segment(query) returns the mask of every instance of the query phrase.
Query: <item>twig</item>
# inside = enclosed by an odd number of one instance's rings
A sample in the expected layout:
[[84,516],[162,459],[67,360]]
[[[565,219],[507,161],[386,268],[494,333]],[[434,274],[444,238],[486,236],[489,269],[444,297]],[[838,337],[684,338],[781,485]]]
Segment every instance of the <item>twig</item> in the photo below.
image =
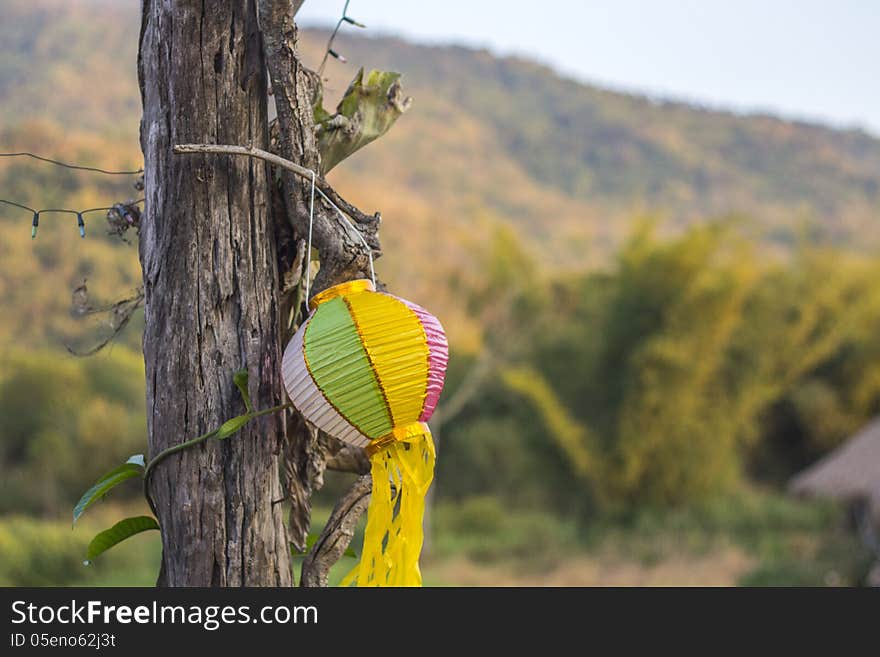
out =
[[[278,155],[253,146],[222,145],[208,144],[182,144],[173,146],[173,153],[178,154],[196,154],[201,153],[239,155],[260,159],[281,168],[296,174],[311,182],[313,175],[312,171]],[[363,212],[344,199],[323,178],[315,177],[315,188],[324,199],[333,204],[359,224],[374,226],[382,220],[379,214],[369,215]]]
[[[263,160],[309,181],[315,180],[315,188],[319,195],[339,212],[333,213],[334,223],[330,224],[328,220],[315,213],[314,242],[322,256],[322,267],[315,280],[313,293],[338,281],[333,279],[345,278],[346,269],[362,269],[362,265],[353,260],[358,255],[364,255],[362,241],[373,253],[373,260],[381,255],[376,234],[379,217],[370,218],[343,200],[324,179],[315,177],[314,172],[285,158],[252,146],[204,144],[178,144],[172,149],[175,154],[202,154],[239,155]],[[341,202],[356,219],[351,218],[339,207],[334,198]],[[355,220],[362,225],[363,229],[355,225]],[[354,231],[356,238],[350,236],[349,231]]]
[[[144,494],[154,514],[159,517],[149,491],[149,486],[152,474],[157,465],[171,455],[179,452],[201,443],[216,436],[224,426],[222,426],[199,436],[169,447],[162,451],[154,457],[147,463],[143,476],[143,488]],[[292,407],[292,403],[288,402],[284,404],[254,412],[248,414],[248,421]]]
[[342,443],[340,449],[329,456],[326,463],[326,467],[331,470],[343,472],[350,472],[362,475],[369,473],[371,467],[370,462],[363,448],[353,446]]
[[[297,174],[310,181],[313,173],[308,169],[267,151],[251,146],[203,144],[180,144],[174,146],[172,150],[176,154],[192,154],[205,153],[242,155],[264,160],[274,165]],[[316,187],[326,193],[329,186],[326,182],[320,179],[316,179]]]
[[105,347],[111,342],[126,328],[137,309],[143,305],[144,299],[143,285],[137,289],[134,296],[103,306],[87,306],[77,304],[76,297],[81,293],[83,297],[87,297],[85,282],[74,290],[74,306],[73,311],[79,315],[89,315],[107,312],[112,313],[113,320],[111,324],[112,332],[95,346],[85,351],[78,351],[69,345],[65,345],[68,352],[79,357],[85,357],[93,355]]

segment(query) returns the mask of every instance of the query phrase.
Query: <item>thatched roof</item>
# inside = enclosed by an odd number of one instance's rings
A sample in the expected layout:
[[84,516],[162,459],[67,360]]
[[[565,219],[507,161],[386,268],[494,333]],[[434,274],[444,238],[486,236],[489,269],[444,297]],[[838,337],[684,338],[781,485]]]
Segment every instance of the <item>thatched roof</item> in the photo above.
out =
[[848,501],[863,499],[869,502],[875,511],[880,509],[880,418],[877,418],[862,430],[836,449],[792,479],[789,488],[796,495],[829,497]]

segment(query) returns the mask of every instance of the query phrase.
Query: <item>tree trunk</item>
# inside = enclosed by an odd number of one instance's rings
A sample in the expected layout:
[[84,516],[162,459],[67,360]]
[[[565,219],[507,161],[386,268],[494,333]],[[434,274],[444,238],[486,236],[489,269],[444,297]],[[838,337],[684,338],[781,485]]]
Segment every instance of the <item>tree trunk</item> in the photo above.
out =
[[[266,165],[258,160],[229,156],[174,156],[170,150],[175,143],[233,143],[267,148],[266,74],[254,0],[205,3],[201,0],[144,0],[138,68],[144,112],[140,135],[145,164],[145,208],[139,240],[144,282],[146,323],[143,343],[147,384],[147,413],[150,454],[210,430],[246,409],[232,382],[233,372],[246,367],[250,375],[250,395],[257,409],[283,402],[280,371],[278,275],[270,215]],[[282,516],[278,461],[283,435],[283,416],[270,415],[253,422],[231,440],[207,442],[172,456],[157,467],[150,485],[162,531],[163,551],[160,586],[236,586],[289,585],[291,581],[289,547]]]

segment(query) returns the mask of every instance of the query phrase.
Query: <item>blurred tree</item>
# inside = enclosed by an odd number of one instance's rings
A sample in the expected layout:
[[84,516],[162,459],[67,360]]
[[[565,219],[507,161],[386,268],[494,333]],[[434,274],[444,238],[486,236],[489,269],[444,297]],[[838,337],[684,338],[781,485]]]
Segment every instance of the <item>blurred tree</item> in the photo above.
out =
[[540,276],[537,264],[525,250],[515,232],[507,226],[497,226],[487,244],[474,249],[475,267],[454,273],[452,284],[470,316],[475,319],[481,331],[478,355],[454,388],[454,392],[446,396],[431,420],[432,431],[437,441],[443,425],[457,417],[473,399],[479,396],[483,384],[490,378],[498,375],[508,362],[515,360],[530,348],[531,332],[535,325],[534,316],[541,312],[542,305]]
[[[586,498],[606,507],[673,504],[712,496],[739,484],[746,467],[755,474],[754,461],[790,474],[795,464],[832,446],[878,409],[877,365],[869,355],[877,350],[878,293],[872,284],[879,270],[870,260],[805,246],[795,257],[774,263],[758,258],[733,219],[690,230],[675,239],[659,239],[651,222],[642,223],[622,250],[612,271],[558,280],[535,296],[549,300],[540,314],[519,318],[532,326],[519,331],[530,338],[502,371],[502,387],[485,385],[480,414],[465,413],[464,426],[497,413],[514,415],[519,442],[508,436],[512,448],[530,449],[533,465],[548,448],[559,455],[563,469],[556,469],[546,485],[561,492],[576,486]],[[518,407],[511,395],[527,402],[533,416]],[[457,450],[463,448],[460,433],[452,432]],[[788,443],[776,450],[772,444],[789,435]],[[452,495],[457,485],[447,480]],[[791,417],[783,426],[782,413]]]
[[[145,430],[143,415],[139,409],[143,398],[143,364],[136,355],[125,352],[90,360],[61,359],[54,353],[22,351],[7,354],[5,360],[9,373],[0,383],[0,417],[5,418],[0,429],[0,512],[28,512],[53,515],[70,510],[70,502],[92,483],[96,473],[108,470],[132,454],[142,450]],[[92,375],[97,371],[103,372],[99,378]]]

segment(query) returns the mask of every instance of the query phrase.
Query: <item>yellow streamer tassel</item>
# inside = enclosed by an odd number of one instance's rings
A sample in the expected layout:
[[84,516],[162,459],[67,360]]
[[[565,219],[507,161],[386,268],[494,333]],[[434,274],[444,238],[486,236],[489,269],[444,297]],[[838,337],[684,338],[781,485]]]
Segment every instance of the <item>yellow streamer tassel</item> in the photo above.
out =
[[357,586],[421,586],[419,559],[423,542],[423,522],[426,494],[433,478],[435,455],[433,439],[426,423],[415,423],[398,429],[384,439],[377,440],[367,449],[371,456],[372,491],[360,563],[342,581],[340,586],[347,586],[356,580]]

